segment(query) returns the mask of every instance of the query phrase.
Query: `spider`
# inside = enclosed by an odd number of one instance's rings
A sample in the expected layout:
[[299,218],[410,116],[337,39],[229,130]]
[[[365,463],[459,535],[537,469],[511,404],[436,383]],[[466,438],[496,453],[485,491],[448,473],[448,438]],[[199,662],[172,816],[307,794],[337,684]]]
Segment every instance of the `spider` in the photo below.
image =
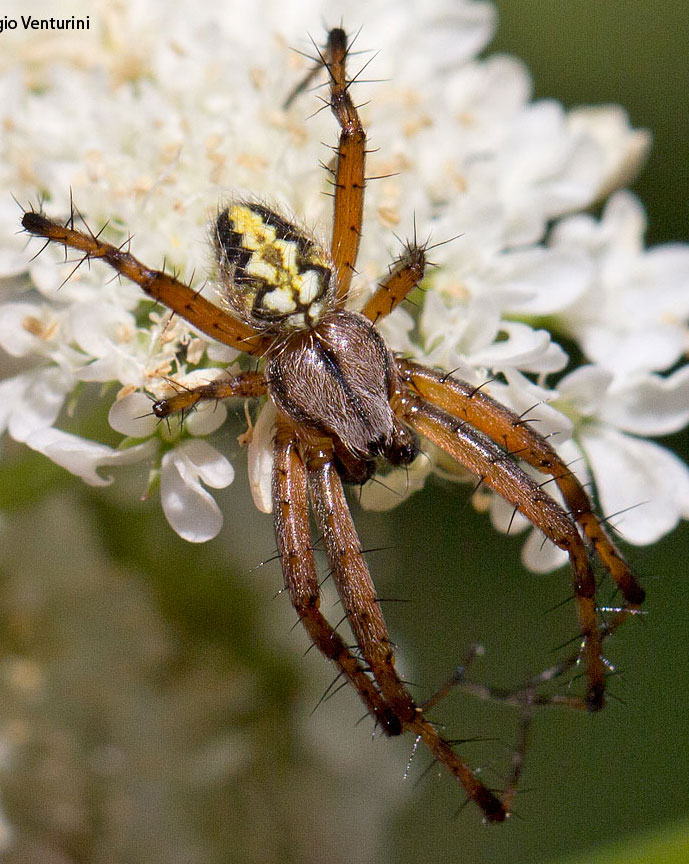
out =
[[[64,225],[35,210],[26,210],[21,221],[25,232],[82,252],[83,260],[100,259],[210,338],[259,358],[262,371],[246,371],[178,392],[153,404],[153,412],[159,419],[185,413],[204,400],[267,397],[275,405],[272,488],[275,535],[287,593],[311,641],[355,689],[376,723],[390,737],[407,731],[452,773],[489,821],[502,821],[508,815],[522,758],[516,754],[513,779],[500,798],[482,782],[428,717],[429,709],[462,677],[457,673],[445,688],[424,704],[417,704],[395,667],[394,650],[346,500],[343,484],[364,484],[383,462],[407,466],[418,456],[420,436],[432,442],[520,511],[548,538],[569,554],[581,649],[555,671],[580,663],[587,679],[585,697],[537,697],[534,687],[556,673],[552,669],[512,694],[484,688],[483,694],[529,706],[549,701],[594,711],[603,707],[606,667],[602,652],[603,638],[638,609],[645,595],[601,522],[587,493],[547,441],[510,410],[468,383],[391,353],[375,325],[396,308],[423,279],[428,245],[409,241],[359,313],[345,308],[360,241],[365,184],[366,134],[351,96],[346,67],[349,44],[343,28],[332,29],[314,68],[290,99],[323,67],[329,78],[329,103],[340,130],[333,177],[334,211],[330,251],[279,213],[252,200],[235,199],[219,211],[212,230],[224,307],[215,304],[169,273],[142,265],[130,252],[74,227],[74,210]],[[321,612],[319,582],[310,527],[311,512],[357,645],[351,648]],[[594,555],[616,584],[624,600],[607,621],[600,621],[592,559]],[[520,465],[518,459],[555,480],[567,509],[560,505]]]

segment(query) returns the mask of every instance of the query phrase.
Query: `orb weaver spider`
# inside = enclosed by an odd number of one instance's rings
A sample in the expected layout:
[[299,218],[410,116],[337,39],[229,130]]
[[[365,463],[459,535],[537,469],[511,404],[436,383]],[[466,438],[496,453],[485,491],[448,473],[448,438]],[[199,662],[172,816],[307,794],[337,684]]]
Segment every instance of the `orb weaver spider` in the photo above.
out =
[[[234,200],[219,211],[212,231],[224,305],[219,307],[171,274],[142,265],[130,252],[74,227],[74,209],[64,226],[33,210],[24,212],[22,223],[25,232],[85,253],[83,260],[100,259],[207,336],[262,360],[264,371],[247,371],[178,392],[153,404],[153,413],[161,419],[183,414],[205,400],[266,397],[275,405],[272,488],[275,535],[287,593],[311,641],[354,688],[378,726],[389,736],[410,732],[461,784],[489,821],[502,821],[508,815],[520,770],[521,752],[516,752],[512,780],[500,798],[481,781],[428,717],[429,710],[462,676],[457,673],[439,693],[418,705],[396,669],[394,651],[344,493],[343,484],[363,484],[372,477],[381,461],[408,466],[419,453],[419,436],[426,438],[499,494],[569,556],[581,645],[573,656],[512,693],[472,685],[479,694],[520,704],[526,715],[533,704],[557,703],[595,711],[604,704],[606,662],[602,655],[602,640],[642,604],[644,593],[598,517],[586,492],[549,443],[513,412],[476,387],[391,353],[374,325],[396,308],[423,279],[428,245],[410,241],[359,313],[345,309],[360,242],[365,184],[366,134],[350,94],[346,65],[349,46],[343,29],[332,29],[314,68],[290,99],[323,67],[329,78],[329,103],[341,131],[333,175],[334,211],[330,252],[282,215],[252,200]],[[350,648],[320,610],[320,593],[310,525],[311,512],[356,644]],[[537,696],[535,686],[580,662],[587,680],[585,697]],[[591,556],[595,556],[616,584],[624,600],[607,620],[600,619]],[[566,510],[519,465],[520,461],[555,480]]]

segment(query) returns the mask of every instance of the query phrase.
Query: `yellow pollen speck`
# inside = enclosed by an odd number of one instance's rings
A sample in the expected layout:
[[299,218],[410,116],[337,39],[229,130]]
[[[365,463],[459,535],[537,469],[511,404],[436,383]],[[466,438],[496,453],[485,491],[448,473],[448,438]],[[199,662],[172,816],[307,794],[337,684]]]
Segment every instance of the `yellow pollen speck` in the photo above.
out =
[[205,141],[205,145],[206,155],[209,156],[214,153],[222,143],[222,137],[218,133],[207,136]]
[[400,219],[399,209],[394,205],[390,203],[385,204],[381,203],[377,208],[376,212],[378,219],[382,226],[389,228],[393,227],[399,223]]
[[117,392],[116,397],[116,402],[127,396],[137,391],[137,387],[133,385],[126,385]]
[[264,171],[268,168],[269,164],[268,160],[264,157],[245,151],[237,156],[235,161],[237,165],[248,168],[253,171],[260,172]]
[[119,325],[116,329],[115,337],[117,342],[121,344],[126,344],[131,342],[133,334],[130,326],[126,325]]
[[458,282],[454,282],[447,285],[443,286],[443,292],[449,296],[462,301],[468,301],[471,296],[469,291],[464,283]]
[[47,341],[53,336],[58,328],[57,322],[53,321],[48,324],[46,324],[34,316],[28,316],[23,319],[22,324],[23,329],[42,340]]
[[249,71],[249,77],[255,89],[260,90],[264,88],[266,81],[266,72],[264,69],[257,67],[252,67]]

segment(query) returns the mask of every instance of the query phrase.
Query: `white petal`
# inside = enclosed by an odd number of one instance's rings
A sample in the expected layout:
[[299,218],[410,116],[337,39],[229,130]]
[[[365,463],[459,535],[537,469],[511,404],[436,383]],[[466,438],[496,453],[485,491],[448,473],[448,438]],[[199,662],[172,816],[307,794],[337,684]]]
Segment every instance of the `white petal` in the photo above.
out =
[[665,435],[679,431],[689,423],[689,366],[685,366],[666,378],[653,374],[638,375],[630,380],[624,378],[619,387],[614,387],[601,405],[600,418],[625,431],[641,435]]
[[558,547],[544,536],[539,530],[532,530],[522,548],[521,553],[522,562],[526,568],[535,573],[548,573],[566,564],[568,560],[568,556],[566,552]]
[[198,436],[203,436],[210,435],[222,426],[227,417],[227,408],[224,402],[211,400],[199,402],[194,411],[190,413],[185,422],[186,429],[191,435]]
[[66,395],[73,386],[73,378],[67,371],[55,366],[49,366],[30,371],[0,382],[0,431],[7,429],[11,437],[18,441],[25,441],[35,431],[51,425],[57,418],[61,410]]
[[253,435],[248,447],[248,473],[250,488],[255,505],[260,512],[269,513],[273,511],[272,485],[274,425],[276,413],[273,403],[269,401],[263,406],[253,429]]
[[221,454],[205,440],[192,439],[182,443],[175,451],[183,456],[185,460],[203,483],[214,488],[225,488],[233,482],[235,475],[234,468],[227,458]]
[[122,385],[138,387],[142,385],[145,379],[145,370],[143,364],[134,354],[130,354],[127,350],[114,349],[106,356],[95,360],[79,368],[75,373],[79,380],[87,382],[100,382],[119,381]]
[[507,367],[513,367],[526,371],[546,373],[560,370],[567,364],[568,356],[560,346],[551,341],[550,333],[545,330],[535,330],[524,323],[504,321],[500,328],[507,338],[496,342],[482,350],[473,353],[468,358],[473,364],[495,370],[503,370]]
[[103,478],[97,473],[99,468],[133,463],[152,457],[157,448],[156,442],[150,441],[122,450],[115,450],[107,446],[83,439],[54,428],[50,427],[35,431],[25,442],[29,447],[42,453],[54,462],[83,479],[90,486],[104,486],[112,483],[112,477]]
[[689,470],[681,459],[657,444],[601,427],[595,427],[584,431],[581,438],[581,445],[587,456],[594,476],[602,512],[607,515],[619,514],[613,518],[613,524],[625,540],[638,545],[645,545],[655,542],[674,528],[680,518],[689,518]]
[[22,357],[34,352],[43,353],[40,348],[46,344],[26,326],[29,321],[34,322],[45,328],[50,326],[51,313],[45,307],[37,304],[21,303],[5,303],[0,308],[0,346],[13,357]]
[[432,467],[429,459],[419,456],[414,462],[407,466],[394,468],[383,476],[378,476],[363,486],[360,491],[359,502],[364,509],[375,511],[386,511],[396,507],[414,492],[423,487]]
[[140,391],[125,396],[114,403],[109,410],[108,420],[111,427],[117,431],[132,438],[145,438],[155,433],[159,421],[152,412],[152,400]]
[[500,307],[516,314],[527,315],[547,315],[563,309],[578,299],[589,284],[593,276],[593,268],[589,257],[578,250],[553,250],[540,247],[533,247],[525,250],[507,252],[495,258],[488,272],[492,283],[491,292],[495,292],[501,298]]
[[129,343],[134,338],[136,323],[133,315],[119,306],[102,302],[98,304],[86,303],[75,303],[70,309],[70,323],[75,341],[85,353],[95,358],[107,356],[115,346]]
[[603,174],[598,194],[605,194],[611,189],[626,185],[635,178],[651,146],[651,133],[647,130],[630,128],[628,113],[618,106],[587,106],[570,111],[568,117],[568,127],[579,134],[586,134],[598,143],[603,164]]
[[161,468],[161,499],[164,512],[172,528],[182,537],[190,542],[205,542],[216,536],[222,527],[223,516],[213,497],[201,484],[201,480],[216,489],[229,485],[234,478],[234,470],[229,462],[204,440],[188,440],[163,456]]
[[640,371],[661,371],[673,365],[682,355],[685,345],[685,337],[681,329],[671,325],[653,324],[638,327],[632,332],[617,331],[613,322],[605,321],[580,329],[577,337],[584,352],[590,359],[618,375],[625,375]]
[[590,416],[596,413],[604,402],[611,382],[613,378],[612,373],[598,366],[590,364],[578,368],[561,379],[557,384],[558,399],[572,406],[579,413],[585,416]]
[[506,534],[518,534],[525,530],[530,524],[528,519],[518,511],[516,511],[514,506],[496,493],[491,496],[490,517],[493,527],[501,533]]

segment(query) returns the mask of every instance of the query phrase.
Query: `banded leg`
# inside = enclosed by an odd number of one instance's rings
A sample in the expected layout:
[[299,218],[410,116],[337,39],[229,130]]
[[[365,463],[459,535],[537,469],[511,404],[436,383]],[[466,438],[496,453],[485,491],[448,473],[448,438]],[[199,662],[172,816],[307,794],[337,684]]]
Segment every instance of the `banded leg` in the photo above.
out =
[[331,660],[355,688],[370,714],[388,735],[397,735],[402,731],[399,719],[381,695],[361,664],[319,610],[320,599],[318,574],[313,555],[309,519],[306,470],[298,450],[294,434],[290,427],[278,419],[274,448],[273,493],[275,533],[286,587],[293,605],[309,637],[325,657]]
[[360,543],[348,507],[341,482],[332,461],[322,461],[319,453],[307,455],[308,483],[318,529],[322,537],[335,584],[362,655],[366,661],[385,699],[403,723],[411,722],[415,715],[415,707],[412,699],[394,668],[394,652],[370,574],[362,553]]
[[599,558],[618,586],[627,604],[635,608],[643,602],[645,593],[634,577],[631,570],[593,510],[591,500],[579,481],[545,439],[537,434],[516,414],[481,391],[464,382],[398,357],[397,365],[405,383],[429,401],[481,431],[512,454],[543,473],[553,477],[572,516],[580,526],[585,536],[591,543]]
[[308,481],[318,528],[322,536],[334,580],[362,655],[370,669],[383,697],[399,719],[402,729],[410,732],[428,748],[435,759],[446,767],[463,786],[469,798],[481,807],[487,820],[498,822],[506,818],[508,811],[504,803],[481,782],[415,703],[395,670],[393,648],[345,497],[340,479],[332,463],[322,451],[312,450],[307,457]]
[[347,295],[356,264],[362,227],[365,176],[366,135],[349,92],[349,82],[346,77],[347,37],[343,29],[337,28],[330,31],[326,48],[322,59],[330,77],[330,107],[341,129],[337,154],[337,163],[334,179],[334,212],[331,248],[338,278],[338,300],[343,301]]
[[395,394],[392,401],[393,407],[401,418],[422,435],[438,446],[513,505],[553,542],[568,553],[572,568],[574,593],[579,623],[583,640],[581,655],[588,682],[585,706],[590,710],[599,710],[604,705],[605,665],[601,654],[602,637],[595,597],[596,583],[585,544],[573,520],[537,483],[517,465],[512,457],[481,432],[426,401],[409,390]]
[[25,232],[85,253],[83,260],[100,259],[111,266],[116,272],[136,283],[149,296],[164,305],[211,338],[242,351],[261,356],[270,345],[270,339],[257,333],[253,329],[203,297],[189,286],[164,272],[146,267],[127,251],[99,239],[95,234],[73,229],[74,211],[66,226],[49,219],[40,212],[26,211],[21,219]]
[[410,242],[406,246],[402,254],[391,267],[388,276],[380,282],[377,290],[369,299],[361,311],[362,314],[374,323],[392,312],[423,279],[426,263],[426,246]]
[[163,419],[178,413],[184,414],[193,409],[200,401],[216,401],[228,398],[256,398],[267,394],[267,383],[264,375],[256,372],[246,371],[233,376],[215,379],[197,387],[185,388],[175,382],[170,382],[175,386],[180,387],[179,391],[172,396],[154,402],[152,408],[153,414],[157,417]]

